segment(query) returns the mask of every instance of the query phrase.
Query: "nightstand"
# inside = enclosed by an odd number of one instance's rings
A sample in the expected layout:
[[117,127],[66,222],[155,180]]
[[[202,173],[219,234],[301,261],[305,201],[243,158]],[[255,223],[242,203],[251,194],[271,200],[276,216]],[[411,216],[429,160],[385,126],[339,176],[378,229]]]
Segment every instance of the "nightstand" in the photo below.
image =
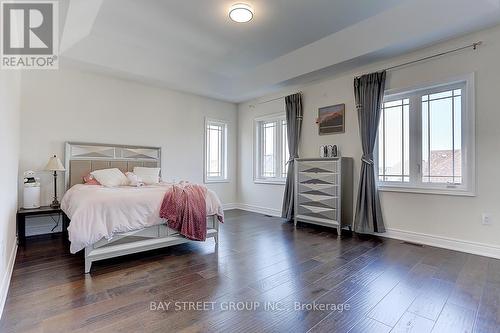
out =
[[67,229],[69,222],[69,220],[64,213],[60,208],[53,208],[49,206],[42,206],[38,208],[28,209],[20,208],[17,213],[17,225],[18,241],[19,245],[24,247],[26,243],[26,228],[25,224],[27,216],[39,216],[58,215],[62,215],[62,226],[63,238],[65,239],[67,235]]

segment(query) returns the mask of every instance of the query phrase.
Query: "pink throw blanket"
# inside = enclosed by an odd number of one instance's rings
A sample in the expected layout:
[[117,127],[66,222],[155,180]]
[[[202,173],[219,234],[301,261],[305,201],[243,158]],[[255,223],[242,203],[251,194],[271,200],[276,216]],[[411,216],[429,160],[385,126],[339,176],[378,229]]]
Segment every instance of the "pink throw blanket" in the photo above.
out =
[[[177,231],[182,235],[192,240],[205,241],[207,232],[206,215],[206,187],[201,185],[192,184],[185,182],[173,185],[171,190],[167,191],[163,200],[160,211],[160,217],[168,220],[168,226]],[[221,218],[218,217],[221,222]]]

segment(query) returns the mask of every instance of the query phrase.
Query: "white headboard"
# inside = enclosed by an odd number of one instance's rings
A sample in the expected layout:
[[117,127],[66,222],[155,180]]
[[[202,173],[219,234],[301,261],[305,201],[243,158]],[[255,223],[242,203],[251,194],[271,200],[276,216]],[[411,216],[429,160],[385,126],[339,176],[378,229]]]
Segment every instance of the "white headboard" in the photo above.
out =
[[92,171],[100,169],[111,168],[118,168],[124,172],[128,171],[132,171],[135,166],[154,167],[161,167],[161,147],[136,146],[94,143],[66,142],[65,147],[65,166],[66,170],[65,177],[65,184],[66,189],[76,184],[83,182],[83,177]]

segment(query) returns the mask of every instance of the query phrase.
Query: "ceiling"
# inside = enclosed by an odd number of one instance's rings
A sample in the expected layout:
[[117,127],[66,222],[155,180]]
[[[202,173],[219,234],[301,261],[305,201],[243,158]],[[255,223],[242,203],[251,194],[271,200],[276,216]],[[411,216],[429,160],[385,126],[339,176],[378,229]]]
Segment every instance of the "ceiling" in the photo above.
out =
[[353,66],[380,59],[380,55],[390,57],[466,33],[500,23],[500,0],[271,0],[249,0],[255,11],[254,19],[248,23],[240,24],[230,21],[227,16],[227,9],[237,1],[215,0],[72,0],[61,2],[61,12],[65,14],[61,24],[61,66],[72,64],[96,71],[228,101],[239,102],[271,92],[291,82],[298,84],[312,73],[317,77],[330,73],[337,67]]

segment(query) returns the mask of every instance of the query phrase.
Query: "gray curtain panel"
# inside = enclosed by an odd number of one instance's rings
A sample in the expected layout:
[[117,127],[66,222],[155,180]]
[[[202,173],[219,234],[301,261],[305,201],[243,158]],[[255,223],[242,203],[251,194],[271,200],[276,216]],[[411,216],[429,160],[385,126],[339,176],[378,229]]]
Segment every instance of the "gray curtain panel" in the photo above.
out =
[[386,71],[364,75],[354,80],[354,87],[355,97],[363,154],[362,159],[357,202],[354,225],[354,230],[359,233],[364,233],[385,232],[385,228],[382,215],[378,191],[375,180],[375,169],[373,157],[373,153],[376,141],[379,122],[384,93],[386,77]]
[[289,154],[290,158],[288,162],[288,169],[285,189],[282,208],[282,217],[291,220],[294,214],[294,159],[299,157],[298,154],[298,148],[300,140],[303,114],[302,103],[302,97],[300,93],[290,95],[285,97],[285,103],[287,127],[287,134]]

